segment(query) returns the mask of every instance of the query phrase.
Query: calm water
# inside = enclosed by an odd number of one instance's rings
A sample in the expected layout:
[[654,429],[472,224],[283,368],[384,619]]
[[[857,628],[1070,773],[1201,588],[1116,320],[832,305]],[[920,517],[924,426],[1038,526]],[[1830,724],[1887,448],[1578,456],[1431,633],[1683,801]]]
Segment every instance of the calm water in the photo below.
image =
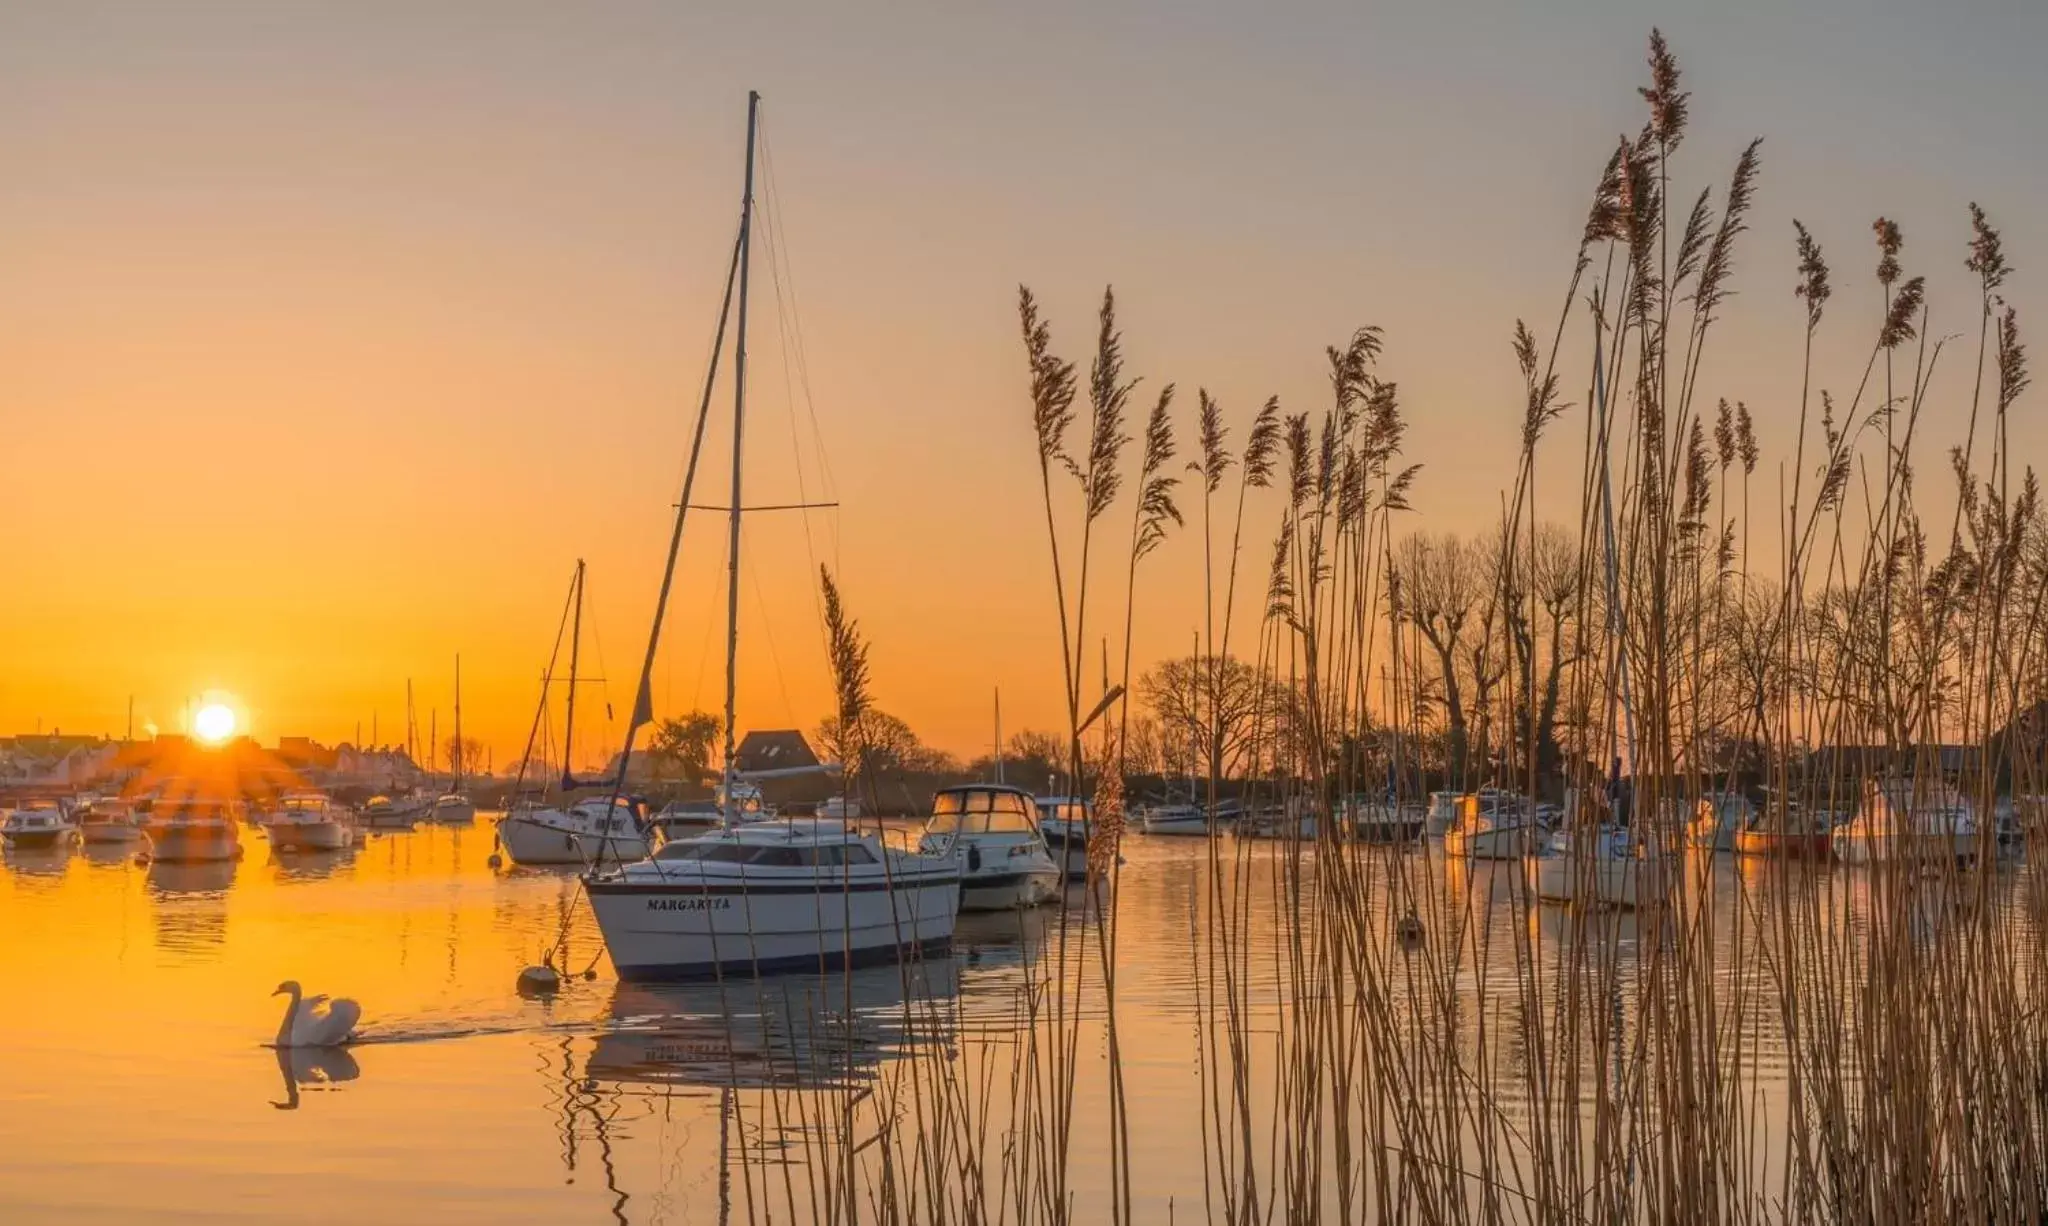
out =
[[[1059,961],[1059,913],[962,917],[955,951],[906,980],[895,969],[666,990],[617,984],[570,874],[488,868],[493,838],[487,817],[472,826],[376,836],[350,853],[273,858],[259,833],[244,831],[245,859],[231,866],[139,866],[116,852],[6,856],[0,895],[0,1222],[686,1222],[813,1219],[805,1143],[834,1111],[872,1111],[887,1071],[942,1060],[980,1093],[995,1154],[1013,1108],[1022,1041]],[[1116,964],[1138,1220],[1201,1220],[1202,1149],[1197,1051],[1205,853],[1199,841],[1130,839],[1121,878]],[[1396,879],[1428,892],[1433,942],[1463,924],[1472,968],[1461,979],[1513,985],[1516,929],[1554,953],[1575,921],[1553,908],[1526,911],[1500,888],[1514,865],[1470,869],[1379,851]],[[1078,1126],[1070,1170],[1080,1221],[1108,1197],[1106,1047],[1097,964],[1087,979],[1073,1069]],[[366,1041],[343,1054],[282,1060],[267,1047],[283,1005],[268,994],[284,978],[362,1003]],[[1281,881],[1282,849],[1267,844],[1248,853],[1245,928],[1280,942],[1297,892]],[[548,1002],[519,997],[514,976],[566,931],[572,966],[594,971]],[[1286,984],[1274,958],[1246,958],[1256,1016],[1315,985]],[[1715,924],[1732,925],[1744,872],[1725,857],[1694,885],[1716,903]],[[1594,920],[1626,983],[1639,952],[1634,918]],[[1715,970],[1731,987],[1766,973],[1731,933]],[[1085,962],[1099,935],[1085,924],[1072,930],[1068,956]],[[1767,1030],[1776,1002],[1762,994],[1742,1011]],[[1617,987],[1612,1006],[1625,1027],[1633,1005]],[[1759,1077],[1772,1079],[1768,1036]]]

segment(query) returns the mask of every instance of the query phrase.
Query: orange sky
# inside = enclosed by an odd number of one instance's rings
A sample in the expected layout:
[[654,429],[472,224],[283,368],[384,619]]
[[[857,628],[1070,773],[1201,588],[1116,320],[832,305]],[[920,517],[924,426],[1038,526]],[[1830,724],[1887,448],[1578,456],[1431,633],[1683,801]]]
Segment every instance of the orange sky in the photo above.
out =
[[[590,656],[617,719],[582,751],[615,740],[630,700],[737,205],[745,88],[764,91],[784,280],[757,247],[749,489],[762,500],[836,497],[837,515],[761,517],[748,527],[741,727],[814,725],[827,691],[815,604],[815,563],[833,562],[874,646],[875,696],[937,744],[970,754],[987,741],[991,690],[1003,687],[1007,727],[1056,722],[1058,646],[1014,317],[1015,283],[1039,290],[1064,353],[1083,360],[1102,283],[1117,283],[1133,373],[1219,394],[1239,429],[1265,394],[1320,410],[1322,346],[1377,322],[1414,424],[1418,523],[1470,531],[1491,521],[1513,463],[1519,392],[1507,338],[1516,317],[1553,321],[1592,175],[1616,132],[1636,126],[1644,14],[1620,23],[1496,13],[1499,51],[1427,9],[1369,15],[1313,5],[1270,25],[1131,9],[1074,38],[1080,12],[855,19],[827,8],[698,15],[660,6],[441,5],[426,13],[201,4],[8,10],[0,24],[0,451],[1,728],[120,733],[133,694],[139,721],[175,728],[186,699],[213,688],[239,696],[255,734],[352,738],[358,721],[396,739],[408,679],[448,732],[453,655],[464,654],[467,725],[504,759],[521,741],[573,559],[590,560]],[[1840,332],[1824,338],[1825,382],[1854,383],[1872,304],[1868,219],[1885,211],[1906,226],[1908,270],[1928,272],[1940,331],[1973,331],[1964,203],[1977,197],[2005,224],[2022,319],[2032,319],[2044,175],[2022,118],[2042,89],[2013,51],[2035,17],[1990,21],[1919,52],[1910,23],[1848,31],[1817,16],[1785,20],[1766,44],[1738,17],[1666,24],[1698,96],[1681,173],[1718,190],[1746,137],[1767,135],[1763,188],[1735,281],[1739,297],[1709,356],[1704,394],[1747,398],[1773,455],[1788,449],[1797,375],[1789,219],[1807,219],[1835,258]],[[721,700],[722,532],[708,516],[693,525],[654,692],[665,713]],[[1199,616],[1199,551],[1182,536],[1147,563],[1138,664],[1181,649]],[[1967,408],[1960,348],[1929,431],[1946,448]],[[724,498],[722,421],[699,499]],[[810,401],[778,315],[797,307]],[[1542,488],[1572,507],[1573,453]],[[1941,90],[1886,90],[1885,80],[1923,73]],[[2044,431],[2022,421],[2018,454],[2040,454]]]

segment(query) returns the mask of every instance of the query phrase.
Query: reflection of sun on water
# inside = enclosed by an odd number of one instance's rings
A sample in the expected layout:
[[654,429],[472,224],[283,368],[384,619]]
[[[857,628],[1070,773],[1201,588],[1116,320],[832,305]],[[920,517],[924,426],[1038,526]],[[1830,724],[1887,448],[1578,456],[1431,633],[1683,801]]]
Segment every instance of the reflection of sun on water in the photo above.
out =
[[213,701],[201,706],[194,715],[193,730],[198,739],[207,743],[218,744],[226,741],[236,732],[237,718],[232,707],[223,702]]

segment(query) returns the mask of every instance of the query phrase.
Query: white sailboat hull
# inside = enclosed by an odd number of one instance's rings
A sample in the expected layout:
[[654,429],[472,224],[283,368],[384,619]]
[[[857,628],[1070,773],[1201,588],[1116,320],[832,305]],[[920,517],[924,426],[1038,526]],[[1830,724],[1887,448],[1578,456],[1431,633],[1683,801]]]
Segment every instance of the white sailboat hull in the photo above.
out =
[[515,864],[531,866],[627,863],[646,859],[651,851],[649,835],[626,833],[601,835],[574,830],[514,814],[506,817],[498,823],[498,836],[505,853]]
[[1668,870],[1654,862],[1632,856],[1621,858],[1593,855],[1582,858],[1568,854],[1534,857],[1525,861],[1532,890],[1544,901],[1628,909],[1654,904],[1662,900]]
[[1535,842],[1527,825],[1493,827],[1473,833],[1454,826],[1444,833],[1444,848],[1447,855],[1473,859],[1518,860],[1534,849]]

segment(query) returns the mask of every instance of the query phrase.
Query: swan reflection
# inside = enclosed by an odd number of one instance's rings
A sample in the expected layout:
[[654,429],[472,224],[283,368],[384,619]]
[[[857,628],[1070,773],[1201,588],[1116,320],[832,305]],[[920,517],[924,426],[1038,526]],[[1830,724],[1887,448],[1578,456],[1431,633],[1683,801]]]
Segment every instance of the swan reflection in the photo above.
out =
[[340,1083],[356,1080],[360,1075],[360,1067],[349,1051],[339,1047],[317,1048],[280,1048],[273,1049],[286,1096],[285,1101],[272,1100],[270,1105],[281,1110],[296,1110],[300,1104],[300,1087],[329,1088]]

